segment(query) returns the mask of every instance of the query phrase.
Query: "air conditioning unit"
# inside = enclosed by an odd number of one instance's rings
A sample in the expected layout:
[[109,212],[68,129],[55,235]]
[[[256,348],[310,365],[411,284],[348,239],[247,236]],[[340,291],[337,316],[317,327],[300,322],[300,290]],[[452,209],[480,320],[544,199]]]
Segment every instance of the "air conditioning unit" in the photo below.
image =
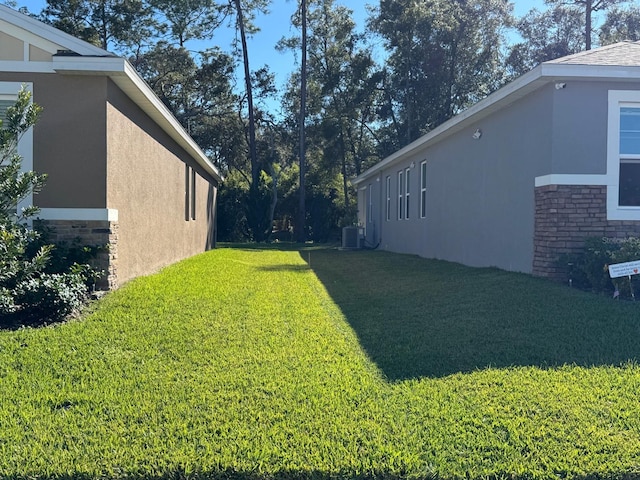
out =
[[365,232],[363,227],[353,226],[349,226],[347,227],[343,227],[342,234],[342,249],[359,249],[363,248],[364,244]]

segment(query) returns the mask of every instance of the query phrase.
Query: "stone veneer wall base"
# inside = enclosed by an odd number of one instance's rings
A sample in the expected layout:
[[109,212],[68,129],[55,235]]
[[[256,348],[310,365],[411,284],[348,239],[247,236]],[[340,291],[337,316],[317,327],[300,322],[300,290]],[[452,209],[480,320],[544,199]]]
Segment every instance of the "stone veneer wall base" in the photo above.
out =
[[617,221],[607,220],[606,204],[607,186],[577,185],[549,185],[535,188],[535,220],[533,274],[560,280],[566,280],[567,266],[559,264],[560,257],[564,254],[580,253],[584,246],[584,240],[589,237],[625,238],[640,235],[640,221]]
[[103,271],[103,276],[96,282],[96,288],[102,290],[111,290],[118,287],[117,268],[118,222],[108,221],[53,220],[38,220],[38,222],[50,232],[51,243],[79,241],[81,245],[104,247],[91,263],[93,267]]

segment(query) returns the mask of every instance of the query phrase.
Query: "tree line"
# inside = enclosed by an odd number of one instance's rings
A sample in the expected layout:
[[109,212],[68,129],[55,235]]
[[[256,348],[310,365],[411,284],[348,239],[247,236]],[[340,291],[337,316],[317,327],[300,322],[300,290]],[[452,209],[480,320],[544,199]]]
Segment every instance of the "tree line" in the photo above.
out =
[[[371,7],[364,32],[356,30],[352,11],[333,0],[299,0],[291,3],[291,22],[300,34],[282,38],[275,48],[294,52],[300,63],[280,90],[268,66],[254,67],[246,39],[256,33],[255,16],[268,12],[272,0],[48,0],[42,11],[29,13],[62,30],[127,58],[227,178],[219,194],[219,239],[266,241],[270,239],[328,241],[344,226],[356,221],[356,194],[348,180],[424,134],[541,62],[587,49],[624,40],[640,41],[640,7],[624,0],[547,0],[544,11],[534,9],[519,19],[513,15],[513,4],[505,0],[383,0]],[[232,45],[218,45],[216,33],[229,26],[238,30],[238,41]],[[196,40],[210,47],[193,52],[189,47]],[[271,111],[274,104],[282,105],[279,112]]]

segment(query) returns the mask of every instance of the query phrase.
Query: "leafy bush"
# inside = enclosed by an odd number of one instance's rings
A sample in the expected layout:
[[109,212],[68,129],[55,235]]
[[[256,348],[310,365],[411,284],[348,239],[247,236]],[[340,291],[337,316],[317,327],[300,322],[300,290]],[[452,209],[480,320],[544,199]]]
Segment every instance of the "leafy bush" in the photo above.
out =
[[[38,211],[38,207],[30,206],[17,211],[17,205],[31,193],[39,192],[47,177],[33,172],[21,172],[22,159],[17,153],[17,146],[21,135],[35,124],[41,108],[31,103],[30,93],[23,89],[19,92],[17,103],[7,110],[5,126],[0,120],[0,191],[0,325],[14,325],[18,323],[43,323],[64,318],[78,308],[87,297],[87,284],[96,272],[86,265],[61,261],[61,255],[56,255],[57,262],[53,262],[55,247],[42,241],[41,235],[27,223]],[[82,250],[71,248],[69,252]]]
[[608,270],[608,265],[640,260],[640,239],[633,237],[622,239],[603,237],[590,237],[585,240],[584,250],[578,254],[562,256],[560,263],[569,267],[569,276],[574,286],[600,293],[619,295],[624,298],[632,298],[632,292],[640,291],[640,279],[636,276],[611,279]]
[[37,278],[31,278],[19,284],[16,290],[16,297],[22,306],[21,317],[26,320],[33,321],[38,321],[44,318],[51,320],[60,320],[66,317],[81,307],[87,297],[87,290],[84,277],[80,273],[50,274],[43,273]]

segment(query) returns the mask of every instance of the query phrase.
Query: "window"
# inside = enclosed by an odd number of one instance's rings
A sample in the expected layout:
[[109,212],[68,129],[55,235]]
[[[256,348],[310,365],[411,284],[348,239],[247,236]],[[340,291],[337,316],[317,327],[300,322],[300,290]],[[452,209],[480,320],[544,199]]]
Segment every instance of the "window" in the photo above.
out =
[[372,186],[370,183],[368,186],[368,206],[367,217],[368,223],[372,223],[373,221],[373,216],[372,212],[373,208],[373,203]]
[[196,220],[196,173],[194,169],[192,167],[191,172],[191,218],[192,220]]
[[420,218],[426,218],[426,165],[427,167],[426,161],[422,161],[420,168]]
[[608,125],[607,138],[607,171],[606,175],[607,193],[607,220],[640,220],[640,91],[610,90],[609,95]]
[[386,206],[385,211],[386,217],[386,221],[390,221],[391,215],[391,177],[387,175],[386,180]]
[[404,190],[403,175],[403,171],[399,171],[398,174],[398,220],[401,220],[403,218],[404,210],[404,199],[403,194]]
[[619,174],[619,195],[618,202],[620,206],[640,206],[640,105],[636,106],[624,106],[620,107],[619,121],[620,123],[619,140],[619,155],[620,159]]
[[410,170],[408,167],[405,171],[405,219],[409,219],[410,215]]
[[184,194],[185,204],[184,202],[185,212],[184,210],[185,221],[189,221],[190,217],[190,167],[185,163],[185,175]]

